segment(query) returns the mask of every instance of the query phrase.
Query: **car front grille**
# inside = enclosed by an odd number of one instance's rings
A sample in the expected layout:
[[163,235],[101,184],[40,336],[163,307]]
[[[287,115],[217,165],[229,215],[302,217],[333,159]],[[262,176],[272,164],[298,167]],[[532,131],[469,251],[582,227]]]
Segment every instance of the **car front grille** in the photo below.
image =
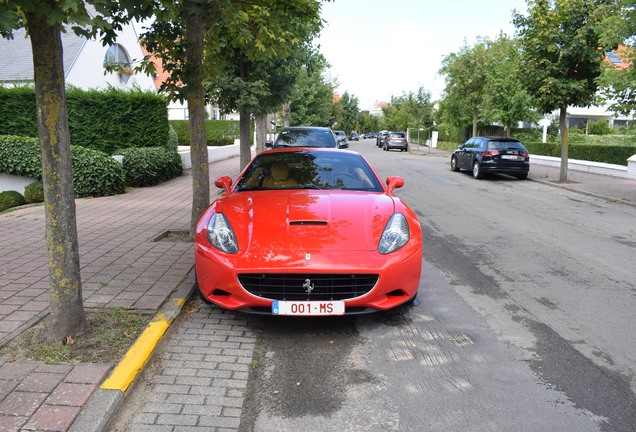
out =
[[239,274],[238,278],[243,288],[252,294],[261,297],[274,300],[314,300],[318,301],[333,300],[343,300],[358,297],[370,292],[377,282],[379,276],[374,274],[262,274]]

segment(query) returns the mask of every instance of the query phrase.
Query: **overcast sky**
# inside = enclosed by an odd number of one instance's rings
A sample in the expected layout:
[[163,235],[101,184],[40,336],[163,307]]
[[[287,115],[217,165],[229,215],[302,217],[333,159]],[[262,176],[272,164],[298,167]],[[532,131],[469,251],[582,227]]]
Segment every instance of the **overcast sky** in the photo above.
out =
[[490,0],[486,1],[464,0],[337,0],[322,3],[322,17],[327,21],[317,42],[331,66],[330,73],[340,84],[339,93],[346,91],[358,97],[360,109],[368,109],[378,101],[390,101],[391,97],[410,91],[415,92],[422,86],[432,93],[433,99],[439,98],[444,88],[444,81],[438,74],[443,56],[460,50],[466,40],[471,46],[478,36],[496,38],[501,31],[512,37],[515,31],[512,21],[513,10],[526,14],[527,9],[525,0]]

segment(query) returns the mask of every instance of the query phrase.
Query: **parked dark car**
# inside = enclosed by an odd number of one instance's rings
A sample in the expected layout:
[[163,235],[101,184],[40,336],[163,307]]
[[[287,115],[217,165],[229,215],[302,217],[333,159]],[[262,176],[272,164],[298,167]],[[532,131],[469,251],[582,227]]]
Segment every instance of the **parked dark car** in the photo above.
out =
[[384,140],[389,133],[389,131],[383,130],[378,133],[376,137],[376,146],[378,147],[382,147],[384,144]]
[[349,140],[354,141],[359,141],[360,137],[357,133],[354,132],[349,135]]
[[287,127],[282,130],[274,142],[268,141],[265,143],[266,147],[272,148],[291,147],[316,147],[339,148],[344,148],[348,147],[348,143],[337,141],[335,134],[330,128],[326,127],[302,126]]
[[489,173],[500,173],[514,176],[521,180],[526,179],[529,171],[529,153],[520,141],[512,138],[490,137],[473,137],[457,148],[451,157],[451,167],[452,171],[471,170],[474,178],[480,179]]
[[384,140],[383,150],[387,151],[393,149],[398,149],[401,151],[408,151],[408,141],[405,133],[394,132],[390,132]]

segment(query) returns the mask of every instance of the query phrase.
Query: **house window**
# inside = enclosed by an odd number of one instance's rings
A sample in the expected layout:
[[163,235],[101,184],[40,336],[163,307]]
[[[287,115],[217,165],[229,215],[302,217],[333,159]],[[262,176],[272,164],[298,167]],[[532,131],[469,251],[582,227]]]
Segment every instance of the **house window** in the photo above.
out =
[[120,69],[117,70],[121,84],[126,84],[131,76],[130,63],[130,58],[124,48],[119,44],[114,44],[109,47],[104,59],[104,64],[103,62],[104,68],[116,66]]
[[609,51],[605,53],[607,57],[613,64],[621,64],[622,62],[621,60],[615,52]]

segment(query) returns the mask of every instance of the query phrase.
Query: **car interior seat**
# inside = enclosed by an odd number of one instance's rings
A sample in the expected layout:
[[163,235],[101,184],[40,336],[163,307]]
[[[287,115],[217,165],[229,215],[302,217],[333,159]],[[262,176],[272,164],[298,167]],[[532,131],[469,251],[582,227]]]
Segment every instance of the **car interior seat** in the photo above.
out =
[[266,177],[263,181],[263,186],[270,188],[282,188],[289,187],[298,186],[297,180],[289,177],[289,168],[287,164],[283,161],[275,161],[272,165],[270,169],[270,175]]

